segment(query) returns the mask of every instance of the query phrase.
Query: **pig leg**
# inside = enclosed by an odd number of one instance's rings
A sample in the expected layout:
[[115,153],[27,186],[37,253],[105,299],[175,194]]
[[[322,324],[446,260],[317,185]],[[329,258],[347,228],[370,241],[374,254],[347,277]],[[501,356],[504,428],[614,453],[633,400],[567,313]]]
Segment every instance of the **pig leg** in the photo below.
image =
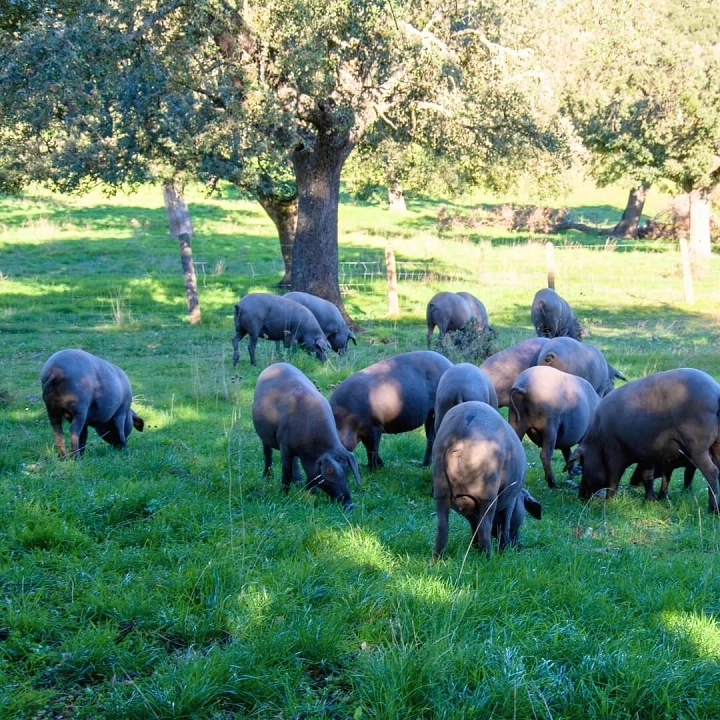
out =
[[379,447],[381,435],[382,434],[379,428],[372,426],[368,436],[362,438],[362,442],[366,449],[368,458],[368,467],[370,471],[385,466],[379,454]]
[[491,501],[479,500],[465,496],[457,496],[453,499],[456,510],[465,517],[470,525],[472,532],[472,542],[476,548],[489,555],[491,551],[491,542],[496,500]]
[[251,365],[257,365],[256,360],[255,351],[257,346],[258,340],[258,335],[250,335],[248,348],[250,359]]
[[449,527],[450,495],[446,493],[435,497],[435,501],[437,518],[437,530],[435,546],[433,554],[433,561],[437,561],[447,543]]
[[49,414],[50,421],[53,431],[56,445],[60,458],[66,458],[66,449],[62,423],[63,421],[63,417],[62,413]]
[[232,340],[233,352],[233,365],[237,365],[239,358],[239,343],[241,339],[245,336],[246,332],[243,330],[238,330]]
[[557,488],[552,467],[552,459],[555,446],[556,436],[552,429],[547,427],[543,435],[542,444],[540,455],[541,462],[543,466],[546,481],[549,488]]
[[295,475],[295,468],[294,457],[291,455],[289,450],[281,448],[282,481],[283,491],[287,493]]
[[667,498],[668,494],[669,481],[670,481],[672,475],[673,469],[671,465],[667,463],[662,464],[661,479],[661,483],[660,490],[657,496],[657,500],[662,500]]
[[[709,452],[702,453],[698,456],[690,456],[690,459],[700,471],[706,479],[708,486],[708,503],[710,512],[716,514],[720,514],[719,499],[720,485],[719,481],[720,471],[714,461],[713,458],[717,458],[720,454],[720,443],[716,443],[717,447],[711,447]],[[712,459],[710,453],[714,455]]]
[[88,426],[84,421],[84,416],[81,418],[74,416],[70,426],[71,456],[76,459],[81,457],[84,453],[86,445],[88,432]]
[[435,327],[435,323],[431,320],[428,321],[427,340],[427,349],[429,350],[431,347],[432,335]]
[[426,448],[424,458],[422,464],[423,467],[430,465],[435,437],[435,414],[433,409],[428,415],[424,424],[426,436]]
[[270,473],[270,469],[272,464],[272,456],[273,448],[267,445],[263,445],[264,462],[263,477],[268,477]]
[[688,490],[691,489],[692,484],[695,471],[695,467],[691,465],[685,466],[684,475],[684,490]]

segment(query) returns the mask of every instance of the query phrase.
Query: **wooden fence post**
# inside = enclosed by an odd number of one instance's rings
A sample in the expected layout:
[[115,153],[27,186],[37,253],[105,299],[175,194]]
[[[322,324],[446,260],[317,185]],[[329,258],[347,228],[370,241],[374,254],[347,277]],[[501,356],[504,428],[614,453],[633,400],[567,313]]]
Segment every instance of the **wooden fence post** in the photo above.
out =
[[694,293],[692,276],[692,272],[689,249],[687,239],[682,235],[679,240],[681,258],[683,273],[685,301],[690,305],[694,305]]
[[548,241],[545,245],[546,253],[547,283],[548,288],[555,289],[555,269],[554,250],[554,246],[552,242]]
[[397,284],[396,262],[394,252],[392,245],[388,243],[385,249],[385,258],[387,275],[388,291],[388,312],[391,317],[396,317],[399,313],[399,308]]

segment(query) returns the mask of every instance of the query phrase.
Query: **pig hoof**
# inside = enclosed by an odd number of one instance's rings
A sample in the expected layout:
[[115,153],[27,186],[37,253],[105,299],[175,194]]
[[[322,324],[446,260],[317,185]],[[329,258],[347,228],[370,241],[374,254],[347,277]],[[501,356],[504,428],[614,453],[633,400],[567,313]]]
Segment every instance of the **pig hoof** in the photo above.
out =
[[582,475],[583,470],[581,465],[576,465],[570,470],[569,474],[573,476],[578,476]]
[[353,502],[348,502],[343,505],[343,509],[346,511],[352,510],[355,506],[355,503]]

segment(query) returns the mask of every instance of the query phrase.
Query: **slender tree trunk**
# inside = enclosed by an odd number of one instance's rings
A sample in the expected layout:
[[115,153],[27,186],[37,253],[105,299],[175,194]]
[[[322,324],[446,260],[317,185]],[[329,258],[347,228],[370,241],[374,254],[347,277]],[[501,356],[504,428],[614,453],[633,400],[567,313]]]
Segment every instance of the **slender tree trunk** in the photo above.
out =
[[278,285],[282,287],[290,288],[292,283],[292,259],[298,212],[298,199],[296,195],[291,198],[258,194],[258,201],[273,222],[277,230],[280,244],[280,249],[284,265],[284,274]]
[[388,178],[388,182],[387,186],[388,190],[388,194],[389,210],[392,212],[399,212],[403,213],[407,211],[405,198],[402,186],[400,182],[393,178]]
[[193,230],[189,211],[184,199],[182,187],[172,183],[164,183],[163,188],[163,193],[170,231],[170,235],[177,238],[179,244],[181,261],[183,272],[189,319],[191,324],[201,323],[201,316],[195,268],[193,260],[191,242],[193,234]]
[[690,234],[689,247],[691,255],[701,258],[711,257],[711,249],[710,217],[711,213],[709,191],[705,189],[697,189],[691,191],[689,195]]
[[319,114],[323,116],[315,123],[318,130],[316,138],[312,146],[305,145],[294,152],[292,157],[298,193],[298,215],[292,261],[292,289],[311,293],[324,298],[335,304],[348,322],[352,323],[343,305],[338,281],[338,220],[340,176],[343,165],[353,148],[348,131],[335,131],[329,114],[323,115],[324,110],[320,107]]
[[611,237],[632,238],[637,238],[639,223],[643,210],[649,185],[643,183],[639,186],[631,189],[627,201],[626,207],[620,220],[611,233]]

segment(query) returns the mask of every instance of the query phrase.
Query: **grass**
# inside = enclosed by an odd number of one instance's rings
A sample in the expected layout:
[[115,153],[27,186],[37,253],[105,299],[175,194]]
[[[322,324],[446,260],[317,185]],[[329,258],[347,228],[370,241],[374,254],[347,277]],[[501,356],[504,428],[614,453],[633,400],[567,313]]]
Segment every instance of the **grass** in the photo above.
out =
[[[363,485],[351,488],[357,506],[350,513],[298,488],[281,494],[278,467],[272,481],[262,480],[262,452],[248,413],[257,374],[269,361],[287,356],[328,394],[340,379],[382,357],[425,346],[424,305],[438,289],[467,289],[485,302],[500,348],[530,335],[529,302],[545,281],[545,242],[518,235],[439,237],[434,220],[438,203],[417,203],[401,218],[373,206],[344,203],[341,214],[341,260],[379,257],[390,240],[400,260],[430,261],[434,277],[400,285],[401,315],[389,319],[382,279],[348,287],[345,306],[366,330],[346,357],[333,356],[324,367],[302,352],[277,355],[273,343],[258,344],[258,368],[250,367],[244,341],[239,366],[231,367],[232,305],[244,292],[269,289],[281,277],[271,225],[256,205],[237,198],[191,197],[195,259],[205,265],[199,288],[204,323],[192,327],[187,323],[177,247],[167,236],[161,193],[151,189],[137,195],[75,200],[44,194],[0,201],[0,429],[5,440],[0,462],[0,718],[449,718],[716,718],[720,704],[720,580],[715,562],[720,544],[718,519],[708,516],[706,484],[698,477],[688,494],[675,477],[668,502],[644,503],[642,488],[624,489],[615,500],[582,505],[571,486],[547,490],[537,448],[527,443],[528,486],[544,507],[543,521],[528,519],[521,531],[523,549],[485,558],[468,549],[469,527],[455,514],[445,557],[435,566],[430,561],[435,532],[430,471],[419,466],[425,444],[421,431],[382,439],[386,467],[369,476],[359,448]],[[573,236],[556,250],[557,286],[609,360],[630,378],[681,365],[697,366],[720,378],[719,257],[694,270],[696,304],[685,304],[678,252],[592,249]],[[75,346],[103,355],[127,370],[146,431],[132,434],[127,452],[115,452],[92,433],[81,463],[57,460],[37,378],[44,359],[61,347]],[[576,198],[577,207],[619,210],[625,195],[592,194]]]

